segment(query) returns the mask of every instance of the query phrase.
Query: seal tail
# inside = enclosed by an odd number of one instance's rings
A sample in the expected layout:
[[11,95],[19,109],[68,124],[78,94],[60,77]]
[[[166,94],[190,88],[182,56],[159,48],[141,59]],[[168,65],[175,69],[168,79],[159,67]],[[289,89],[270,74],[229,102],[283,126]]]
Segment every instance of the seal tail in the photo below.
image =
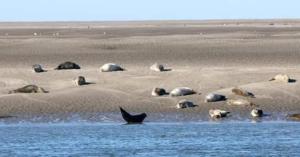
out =
[[273,78],[268,81],[274,81],[276,79],[274,78]]
[[127,112],[121,107],[119,107],[122,114],[123,115],[127,117],[129,116],[133,116]]

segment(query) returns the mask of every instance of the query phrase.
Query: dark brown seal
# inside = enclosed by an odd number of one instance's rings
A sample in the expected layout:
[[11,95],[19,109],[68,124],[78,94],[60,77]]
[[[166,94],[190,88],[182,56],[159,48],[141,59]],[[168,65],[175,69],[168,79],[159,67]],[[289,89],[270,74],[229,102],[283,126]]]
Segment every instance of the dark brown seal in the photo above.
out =
[[80,66],[77,64],[73,62],[67,61],[63,63],[62,63],[57,66],[58,67],[54,69],[57,70],[63,70],[76,69],[80,69]]

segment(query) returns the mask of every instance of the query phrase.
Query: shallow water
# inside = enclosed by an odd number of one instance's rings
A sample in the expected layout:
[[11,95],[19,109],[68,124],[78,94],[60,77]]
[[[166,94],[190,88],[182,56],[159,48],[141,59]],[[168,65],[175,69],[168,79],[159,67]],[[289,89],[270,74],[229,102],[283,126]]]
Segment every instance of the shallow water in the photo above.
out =
[[22,123],[16,124],[0,124],[0,156],[98,156],[137,156],[141,157],[146,156],[300,156],[300,123],[286,122],[263,122],[259,123],[241,122],[203,122],[199,123],[148,123],[141,125],[124,125],[121,123],[65,123],[49,124],[45,123],[41,124]]

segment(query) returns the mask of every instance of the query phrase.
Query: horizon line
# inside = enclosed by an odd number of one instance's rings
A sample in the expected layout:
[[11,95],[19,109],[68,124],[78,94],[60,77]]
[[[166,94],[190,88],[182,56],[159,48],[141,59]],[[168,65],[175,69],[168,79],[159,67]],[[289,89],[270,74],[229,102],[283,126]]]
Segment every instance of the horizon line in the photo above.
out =
[[291,20],[300,21],[300,18],[226,18],[224,19],[148,19],[144,19],[138,20],[140,19],[130,20],[87,20],[18,20],[20,21],[16,20],[1,21],[0,19],[0,23],[50,23],[59,22],[63,23],[74,22],[84,23],[93,22],[163,22],[163,21],[167,22],[186,21],[196,22],[223,21],[278,21],[278,20],[282,21],[286,21]]

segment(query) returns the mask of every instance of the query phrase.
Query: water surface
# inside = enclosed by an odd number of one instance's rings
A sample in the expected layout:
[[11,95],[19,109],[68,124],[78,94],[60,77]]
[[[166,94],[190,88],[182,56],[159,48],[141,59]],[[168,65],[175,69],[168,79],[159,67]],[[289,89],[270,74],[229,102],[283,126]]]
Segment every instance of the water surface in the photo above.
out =
[[240,122],[223,122],[219,123],[211,122],[203,122],[199,123],[148,123],[141,125],[124,125],[121,123],[78,123],[38,124],[23,123],[17,124],[0,124],[0,152],[1,156],[87,156],[136,156],[140,157],[147,156],[227,156],[300,156],[300,123],[286,122],[264,122],[260,123]]

